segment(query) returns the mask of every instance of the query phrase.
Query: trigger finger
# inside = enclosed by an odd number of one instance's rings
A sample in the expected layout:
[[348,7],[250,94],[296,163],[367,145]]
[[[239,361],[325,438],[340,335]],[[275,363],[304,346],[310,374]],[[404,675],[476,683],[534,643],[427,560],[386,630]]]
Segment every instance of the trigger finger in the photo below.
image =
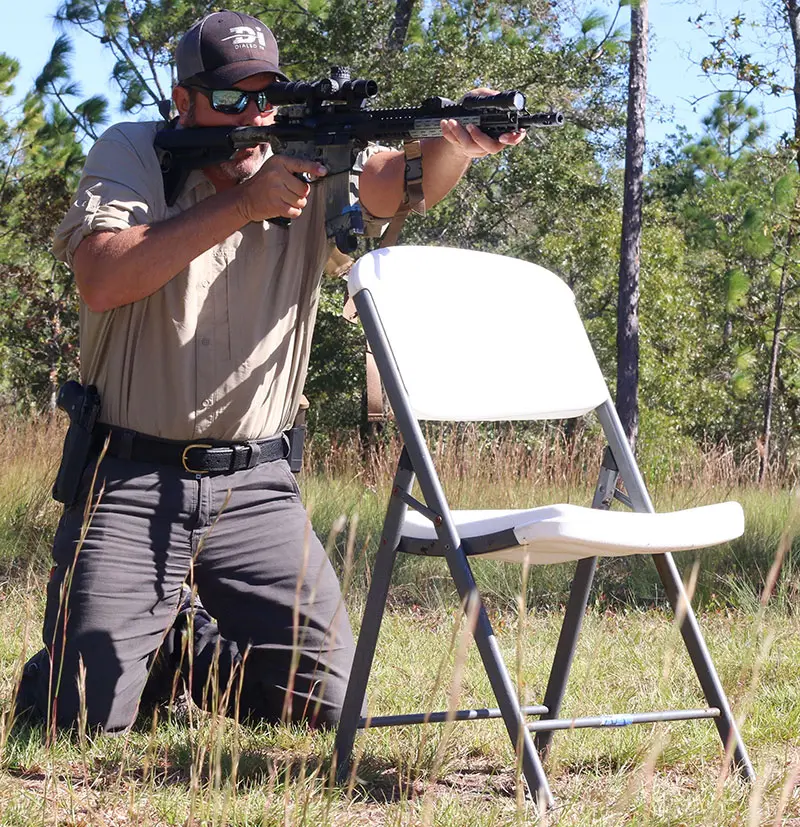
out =
[[310,186],[306,181],[300,178],[295,174],[287,172],[284,181],[286,188],[293,194],[304,198],[307,197],[310,191]]

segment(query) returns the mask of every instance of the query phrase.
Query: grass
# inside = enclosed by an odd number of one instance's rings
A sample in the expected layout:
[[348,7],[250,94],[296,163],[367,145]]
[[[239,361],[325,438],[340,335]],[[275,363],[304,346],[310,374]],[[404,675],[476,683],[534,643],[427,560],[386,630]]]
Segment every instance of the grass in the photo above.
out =
[[[126,737],[87,736],[84,740],[63,736],[47,746],[40,728],[19,728],[4,734],[0,778],[0,821],[3,825],[78,824],[314,825],[375,824],[509,825],[537,821],[531,806],[520,798],[511,749],[501,725],[495,722],[463,723],[450,730],[443,725],[374,731],[359,736],[357,776],[351,794],[328,783],[332,735],[287,726],[245,726],[204,714],[188,719],[164,713],[155,725],[144,717]],[[785,799],[788,781],[800,771],[800,621],[772,614],[759,619],[747,614],[719,611],[703,616],[708,642],[736,713],[744,717],[742,731],[760,777],[753,790],[732,779],[720,783],[721,747],[712,723],[700,722],[556,734],[548,774],[558,801],[558,825],[779,825],[800,818],[798,790]],[[674,628],[664,613],[652,610],[588,614],[564,714],[703,706],[688,664],[676,642]],[[406,608],[388,614],[369,694],[372,712],[388,713],[448,707],[449,677],[432,692],[441,665],[448,676],[455,659],[450,644],[456,613]],[[524,700],[540,700],[559,619],[554,613],[530,612],[524,619],[525,651],[519,670]],[[12,599],[2,594],[2,694],[8,697],[26,627],[32,627],[39,601]],[[468,648],[457,703],[484,706],[492,696],[473,647]],[[492,617],[505,655],[513,665],[520,625],[516,615],[497,613]]]
[[[40,727],[10,724],[7,713],[0,720],[0,825],[17,825],[194,825],[509,825],[542,823],[521,789],[507,737],[499,721],[372,730],[359,736],[352,782],[342,787],[331,784],[332,733],[287,726],[245,725],[209,714],[188,714],[181,706],[141,717],[130,733],[117,738],[84,731],[48,741]],[[732,547],[702,553],[698,586],[703,630],[759,777],[753,788],[725,776],[720,741],[710,721],[557,733],[547,770],[558,805],[549,823],[564,825],[800,826],[800,632],[793,493],[779,488],[755,489],[732,477],[728,463],[676,483],[655,487],[654,498],[662,509],[733,497],[744,503],[749,533]],[[605,572],[585,624],[563,711],[566,716],[704,706],[678,633],[646,564]],[[495,704],[441,560],[402,559],[397,574],[368,693],[372,715]],[[37,648],[50,540],[59,513],[47,490],[61,428],[7,426],[0,434],[0,699],[6,710],[25,655]],[[328,537],[332,557],[341,565],[349,538],[356,562],[349,600],[353,625],[358,626],[368,574],[388,495],[392,446],[376,451],[365,466],[346,444],[312,460],[302,485],[318,534]],[[530,571],[524,612],[516,610],[522,586],[518,566],[475,565],[478,582],[488,595],[493,625],[524,703],[541,702],[572,567],[556,566]],[[506,501],[521,507],[556,500],[586,503],[591,493],[575,469],[596,456],[590,443],[571,456],[551,447],[547,456],[499,455],[487,470],[469,464],[467,445],[442,441],[439,449],[452,498],[461,506],[496,506],[488,484],[500,482]],[[780,576],[763,594],[769,570],[782,541],[786,554]],[[551,464],[541,476],[533,459]]]

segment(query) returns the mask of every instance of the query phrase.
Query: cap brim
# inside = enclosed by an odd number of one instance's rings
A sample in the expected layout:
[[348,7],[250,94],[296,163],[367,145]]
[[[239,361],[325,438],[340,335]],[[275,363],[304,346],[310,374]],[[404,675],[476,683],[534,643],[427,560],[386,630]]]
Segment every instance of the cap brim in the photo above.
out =
[[207,87],[211,89],[225,89],[238,82],[255,75],[263,73],[270,73],[275,74],[278,80],[285,81],[290,79],[273,64],[265,61],[253,60],[243,60],[209,71],[199,73],[184,81],[184,83],[193,82]]

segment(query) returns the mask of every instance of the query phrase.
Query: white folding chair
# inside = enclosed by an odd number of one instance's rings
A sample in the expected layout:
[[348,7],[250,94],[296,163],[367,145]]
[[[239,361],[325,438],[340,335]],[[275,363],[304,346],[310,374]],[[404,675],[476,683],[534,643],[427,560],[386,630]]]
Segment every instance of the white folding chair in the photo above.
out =
[[[377,556],[335,746],[339,778],[345,779],[357,729],[447,720],[445,711],[364,718],[360,715],[397,552],[444,556],[464,606],[478,594],[468,558],[476,557],[541,564],[578,560],[563,624],[542,705],[521,708],[482,602],[479,606],[474,636],[499,708],[459,710],[456,720],[503,717],[513,748],[521,750],[522,770],[530,791],[546,807],[553,799],[542,765],[554,730],[712,717],[743,778],[754,779],[753,769],[670,552],[716,545],[740,536],[745,528],[741,506],[733,502],[656,515],[567,285],[547,270],[527,262],[491,254],[448,248],[394,247],[362,256],[350,273],[349,286],[404,441]],[[558,715],[599,556],[613,556],[650,553],[674,610],[682,616],[681,631],[709,708],[560,719]],[[582,415],[595,411],[608,442],[591,508],[562,504],[526,510],[460,511],[450,510],[418,421],[479,421],[560,419]],[[633,511],[609,511],[615,497]],[[416,476],[424,502],[410,495]],[[528,715],[539,715],[539,720],[526,724]],[[621,476],[627,495],[617,488]]]

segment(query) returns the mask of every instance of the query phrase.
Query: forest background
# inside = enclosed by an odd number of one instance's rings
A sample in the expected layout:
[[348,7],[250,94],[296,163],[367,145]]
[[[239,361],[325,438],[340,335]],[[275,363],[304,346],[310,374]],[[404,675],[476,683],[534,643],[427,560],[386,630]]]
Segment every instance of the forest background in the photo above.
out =
[[[706,114],[696,135],[680,126],[647,149],[640,291],[641,461],[657,476],[708,450],[729,452],[747,474],[793,481],[798,453],[800,390],[797,277],[797,147],[794,124],[793,76],[796,18],[793,0],[755,3],[729,19],[672,3],[671,14],[688,16],[707,37],[706,55],[698,55],[698,70],[711,74],[721,94],[695,102]],[[266,4],[230,1],[226,6],[261,15],[280,35],[284,68],[294,78],[323,76],[331,63],[348,64],[380,83],[378,106],[416,103],[434,93],[457,97],[477,83],[524,91],[530,110],[557,108],[567,116],[565,128],[531,136],[521,149],[473,165],[455,194],[424,217],[408,222],[404,242],[469,247],[525,258],[556,271],[572,287],[607,377],[613,381],[628,70],[628,2],[599,9],[583,2],[415,2],[411,0],[279,0]],[[114,119],[157,119],[155,103],[169,94],[175,41],[196,17],[217,5],[182,1],[67,0],[55,14],[63,29],[32,89],[19,104],[19,61],[0,54],[0,404],[27,417],[52,413],[58,384],[78,372],[77,297],[71,274],[49,254],[52,232],[66,210],[90,142]],[[318,448],[364,428],[363,338],[340,318],[343,284],[325,285],[307,392],[311,401],[310,426]],[[85,98],[72,71],[72,35],[93,36],[113,56],[112,81],[119,90],[121,114],[101,94]],[[769,129],[762,112],[783,110]],[[771,431],[768,456],[764,457],[764,431]]]
[[[693,56],[719,93],[697,100],[698,126],[661,130],[645,156],[639,316],[640,461],[660,510],[736,497],[745,507],[748,531],[739,541],[704,553],[699,571],[691,553],[679,556],[760,778],[752,789],[726,782],[714,728],[687,727],[666,739],[648,729],[559,740],[549,766],[566,825],[799,825],[800,714],[796,495],[800,402],[798,118],[800,93],[798,0],[743,0],[741,12],[718,16],[689,1],[670,3],[670,14],[690,17],[707,46]],[[587,0],[228,0],[227,7],[254,13],[278,31],[284,68],[292,78],[318,78],[335,62],[379,82],[378,107],[417,103],[434,93],[457,98],[476,84],[523,91],[531,110],[559,109],[567,118],[563,128],[535,134],[513,151],[475,163],[454,193],[425,217],[408,220],[403,242],[476,248],[528,259],[555,271],[571,285],[607,379],[615,384],[631,6]],[[77,296],[72,276],[50,253],[51,235],[69,205],[87,150],[106,125],[120,119],[155,119],[157,101],[169,95],[175,42],[195,19],[218,5],[184,0],[65,0],[56,13],[64,28],[29,92],[19,61],[0,53],[0,469],[0,699],[10,697],[26,657],[36,650],[50,546],[60,509],[49,493],[65,418],[52,421],[58,384],[78,374]],[[16,731],[0,716],[0,821],[4,824],[520,824],[528,815],[501,732],[490,725],[465,732],[368,736],[355,795],[330,790],[325,777],[333,739],[289,728],[239,727],[189,713],[189,720],[148,718],[127,739],[44,740],[37,728]],[[363,336],[341,318],[344,283],[332,280],[324,288],[309,380],[311,445],[302,482],[304,499],[342,577],[354,624],[361,616],[398,446],[390,424],[377,432],[365,426]],[[660,607],[665,594],[649,560],[605,562],[586,621],[587,646],[574,678],[576,703],[564,712],[630,708],[683,708],[696,704],[694,682],[670,667],[678,635]],[[511,432],[507,424],[433,432],[432,446],[451,499],[463,508],[527,507],[553,501],[588,502],[603,446],[595,425],[584,421]],[[484,680],[441,681],[468,657],[455,635],[452,588],[438,561],[404,557],[396,567],[381,659],[370,685],[370,703],[383,713],[485,704],[492,692]],[[560,612],[570,589],[572,566],[541,566],[529,571],[484,560],[474,564],[502,646],[516,669],[521,698],[537,698],[558,633]],[[72,59],[89,36],[108,52],[117,101],[84,94]],[[473,649],[467,675],[480,674]],[[638,675],[656,676],[652,692]]]

